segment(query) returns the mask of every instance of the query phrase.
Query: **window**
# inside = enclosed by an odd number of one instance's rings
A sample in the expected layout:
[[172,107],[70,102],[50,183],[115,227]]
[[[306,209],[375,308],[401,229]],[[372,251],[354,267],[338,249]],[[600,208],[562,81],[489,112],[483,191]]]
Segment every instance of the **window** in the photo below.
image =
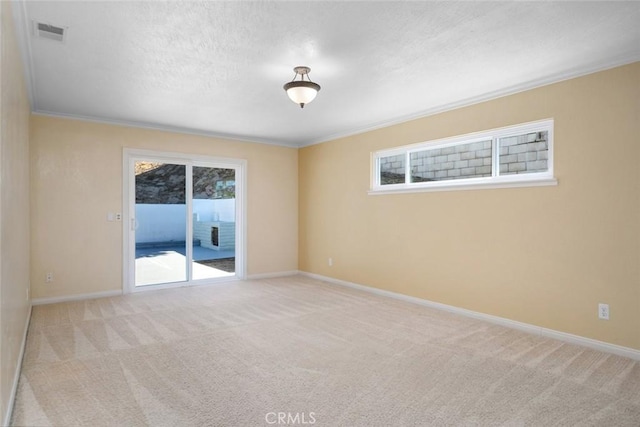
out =
[[375,152],[372,160],[372,187],[370,194],[397,192],[434,191],[480,188],[494,188],[518,186],[556,185],[557,181],[553,176],[552,148],[553,144],[553,119],[530,123],[434,141],[427,142]]

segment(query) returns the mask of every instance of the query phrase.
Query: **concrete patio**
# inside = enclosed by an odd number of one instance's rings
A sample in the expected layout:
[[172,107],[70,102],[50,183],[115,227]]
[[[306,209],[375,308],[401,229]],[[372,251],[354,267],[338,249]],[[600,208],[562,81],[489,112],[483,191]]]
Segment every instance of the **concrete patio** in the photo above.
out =
[[[135,280],[136,286],[141,286],[186,281],[186,248],[184,244],[167,243],[163,244],[140,244],[136,249],[135,272]],[[194,280],[224,277],[231,277],[236,274],[200,264],[196,261],[230,258],[235,257],[235,250],[215,250],[199,246],[193,246],[193,259],[192,268]]]

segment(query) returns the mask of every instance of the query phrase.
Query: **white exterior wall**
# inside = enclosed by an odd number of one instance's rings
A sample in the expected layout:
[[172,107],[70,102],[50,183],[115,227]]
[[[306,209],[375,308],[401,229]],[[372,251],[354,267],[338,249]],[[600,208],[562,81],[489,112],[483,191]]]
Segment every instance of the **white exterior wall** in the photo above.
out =
[[[137,223],[136,238],[136,243],[176,241],[184,241],[186,237],[186,205],[156,204],[136,204],[136,219]],[[235,199],[221,199],[209,200],[195,199],[193,205],[194,221],[222,221],[235,222]]]

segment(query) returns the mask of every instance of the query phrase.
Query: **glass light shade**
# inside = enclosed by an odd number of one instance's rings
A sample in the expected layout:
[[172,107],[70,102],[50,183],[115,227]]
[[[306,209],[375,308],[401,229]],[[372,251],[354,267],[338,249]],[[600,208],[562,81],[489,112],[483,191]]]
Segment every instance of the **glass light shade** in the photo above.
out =
[[308,81],[293,81],[285,84],[284,88],[286,91],[288,96],[294,103],[298,104],[302,107],[306,104],[314,100],[320,88],[318,84]]

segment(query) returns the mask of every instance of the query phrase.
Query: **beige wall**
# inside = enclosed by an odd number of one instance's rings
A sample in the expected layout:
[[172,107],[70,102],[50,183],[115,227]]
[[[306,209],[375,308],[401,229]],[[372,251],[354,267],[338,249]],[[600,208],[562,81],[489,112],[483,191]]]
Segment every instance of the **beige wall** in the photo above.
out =
[[29,279],[29,112],[29,106],[12,17],[11,2],[2,1],[0,5],[0,39],[1,43],[0,64],[0,175],[0,331],[0,424],[8,414],[11,395],[30,306],[28,299]]
[[[36,298],[66,296],[122,289],[122,223],[106,221],[108,212],[122,212],[122,165],[123,147],[247,159],[248,193],[247,228],[247,271],[248,275],[297,270],[297,150],[285,147],[223,140],[205,137],[40,116],[31,116],[31,229],[32,233],[31,268],[32,297]],[[54,283],[45,283],[46,272],[54,272]]]
[[[640,349],[640,117],[640,63],[629,65],[390,127],[301,149],[299,159],[299,219],[300,223],[299,266],[301,270],[482,312],[628,347]],[[368,196],[371,151],[537,120],[555,118],[555,172],[560,184],[556,187],[523,188]],[[597,303],[610,303],[611,321],[597,320]],[[333,257],[334,267],[328,267],[327,257]]]

